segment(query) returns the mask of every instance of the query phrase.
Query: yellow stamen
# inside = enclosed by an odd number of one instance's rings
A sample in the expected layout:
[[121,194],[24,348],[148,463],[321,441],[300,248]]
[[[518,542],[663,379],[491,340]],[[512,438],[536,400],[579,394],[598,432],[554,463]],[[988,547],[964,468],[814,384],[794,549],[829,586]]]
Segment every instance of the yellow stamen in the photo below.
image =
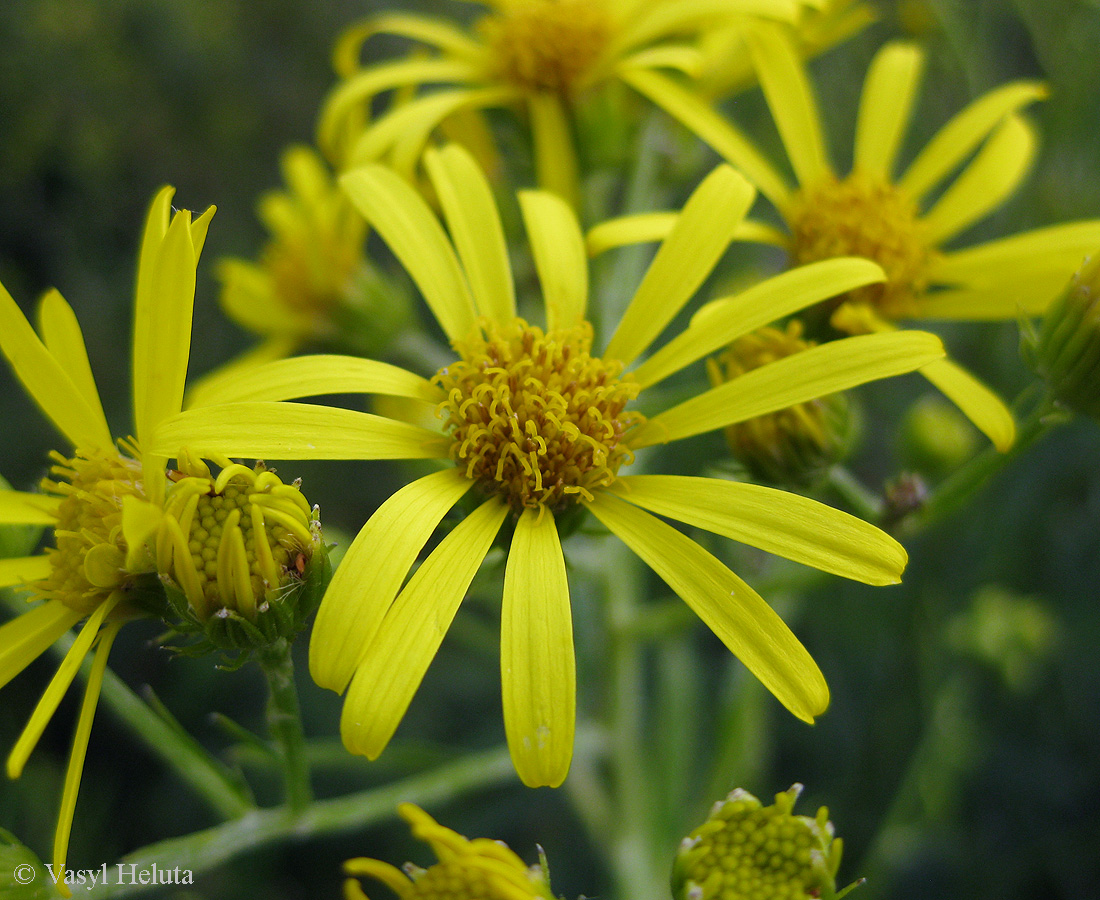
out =
[[592,490],[612,484],[619,467],[633,457],[626,440],[629,430],[644,420],[641,414],[624,409],[640,388],[629,376],[621,376],[622,364],[591,356],[591,327],[586,324],[545,334],[518,318],[505,327],[485,321],[468,340],[455,343],[461,359],[437,373],[433,380],[449,397],[438,408],[452,439],[450,454],[468,476],[488,492],[503,495],[514,509],[546,507],[555,510],[592,495]]

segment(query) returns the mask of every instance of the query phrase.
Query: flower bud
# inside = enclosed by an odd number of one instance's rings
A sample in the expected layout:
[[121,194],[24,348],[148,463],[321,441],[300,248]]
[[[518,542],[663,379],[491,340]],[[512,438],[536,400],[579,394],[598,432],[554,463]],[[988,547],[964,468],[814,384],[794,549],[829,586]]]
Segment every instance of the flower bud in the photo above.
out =
[[[835,394],[802,403],[731,425],[724,431],[733,456],[755,477],[777,484],[804,485],[811,483],[829,467],[841,459],[848,448],[852,430],[852,418],[847,398],[842,394]],[[739,338],[717,357],[707,360],[708,375],[715,386],[766,364],[813,347],[815,343],[802,339],[802,322],[793,319],[784,330],[766,327]]]
[[792,815],[792,809],[803,787],[797,784],[776,796],[774,805],[766,807],[753,795],[739,788],[714,806],[708,819],[681,842],[672,873],[672,889],[675,900],[795,900],[838,900],[860,882],[836,893],[834,880],[840,863],[842,842],[834,836],[826,807],[822,807],[815,818]]
[[1023,352],[1038,374],[1046,381],[1053,396],[1065,406],[1100,421],[1100,251],[1089,257],[1071,279],[1066,289],[1049,307],[1044,317],[1038,334],[1024,337]]
[[222,460],[224,466],[215,478],[205,463],[181,451],[165,507],[165,515],[157,537],[157,566],[171,606],[181,623],[173,626],[182,633],[201,633],[209,644],[221,649],[246,651],[265,647],[281,638],[292,639],[316,607],[328,581],[329,567],[315,507],[311,509],[296,483],[287,485],[260,461],[252,468]]

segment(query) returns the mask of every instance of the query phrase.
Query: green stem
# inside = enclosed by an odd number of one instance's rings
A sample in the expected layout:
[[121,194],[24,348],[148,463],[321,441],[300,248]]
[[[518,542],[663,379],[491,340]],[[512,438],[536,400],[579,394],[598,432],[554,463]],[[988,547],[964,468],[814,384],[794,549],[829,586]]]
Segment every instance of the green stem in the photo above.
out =
[[[126,725],[146,746],[158,758],[197,793],[221,818],[230,819],[242,816],[254,808],[248,788],[234,773],[215,758],[167,714],[159,714],[138,696],[116,675],[108,668],[105,673],[100,695],[102,705]],[[51,652],[60,660],[66,654],[76,636],[70,632],[58,639],[51,647]],[[85,680],[91,667],[90,655],[81,667],[80,677]],[[9,601],[7,605],[15,611],[16,605]]]
[[308,806],[312,798],[309,770],[290,645],[285,639],[281,639],[257,654],[258,662],[265,675],[269,690],[266,712],[269,731],[278,749],[282,763],[287,804],[292,811],[300,812]]
[[858,517],[870,521],[878,521],[882,516],[885,507],[882,498],[868,488],[850,471],[842,465],[834,465],[829,470],[827,476],[827,485]]
[[609,702],[609,721],[611,761],[613,769],[612,805],[614,810],[610,852],[610,860],[618,885],[618,896],[632,900],[658,900],[664,895],[660,888],[664,880],[654,870],[649,826],[651,816],[649,784],[643,751],[645,722],[645,688],[643,676],[643,645],[635,628],[641,584],[638,559],[615,539],[609,539],[606,570],[609,575],[606,593],[610,639],[608,645],[610,697]]
[[1016,441],[1008,451],[1002,452],[989,445],[944,481],[918,510],[903,520],[898,530],[904,536],[911,536],[959,510],[996,474],[1007,466],[1056,426],[1066,421],[1065,416],[1051,404],[1049,398],[1045,398],[1018,424]]
[[[314,801],[298,813],[285,806],[268,809],[255,809],[239,819],[179,838],[175,838],[142,848],[121,860],[127,873],[133,863],[138,871],[148,870],[155,864],[160,871],[179,869],[189,871],[194,878],[243,853],[274,842],[289,839],[301,840],[362,828],[392,818],[399,802],[411,802],[422,806],[446,803],[475,790],[509,782],[516,778],[508,749],[502,747],[469,756],[441,766],[432,771],[379,787],[337,798]],[[107,883],[81,895],[91,900],[131,896],[148,888],[128,883]]]

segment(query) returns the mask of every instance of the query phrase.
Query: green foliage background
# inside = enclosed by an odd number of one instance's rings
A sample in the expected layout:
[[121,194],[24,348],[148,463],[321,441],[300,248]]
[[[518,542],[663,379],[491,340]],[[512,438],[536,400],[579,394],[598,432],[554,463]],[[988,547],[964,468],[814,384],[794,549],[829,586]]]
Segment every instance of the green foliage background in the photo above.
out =
[[[700,682],[731,693],[739,668],[698,623],[654,656],[652,685],[659,711],[683,729],[654,728],[654,763],[689,784],[700,779],[689,760],[726,747],[724,783],[694,787],[711,801],[738,784],[764,797],[802,780],[807,786],[803,812],[827,803],[847,847],[841,878],[870,877],[857,896],[901,900],[1087,898],[1100,886],[1100,603],[1100,429],[1079,421],[1028,452],[991,482],[972,506],[909,544],[911,559],[904,586],[883,590],[828,579],[797,599],[768,594],[820,663],[833,691],[833,707],[812,730],[793,720],[753,684],[740,692],[731,721],[694,723],[691,709],[677,709],[676,685]],[[252,210],[258,193],[278,184],[277,155],[288,142],[310,140],[317,104],[331,83],[328,48],[341,27],[382,4],[339,0],[246,2],[218,0],[13,0],[0,10],[0,279],[28,312],[42,289],[57,285],[78,313],[110,420],[126,427],[131,288],[138,231],[149,197],[165,181],[178,186],[177,203],[196,209],[219,205],[200,270],[192,373],[204,372],[246,346],[249,338],[221,317],[209,265],[219,256],[254,254],[263,236]],[[881,22],[814,64],[838,155],[849,147],[855,100],[868,59],[885,38],[919,30],[932,56],[910,150],[969,99],[1013,77],[1040,77],[1050,82],[1052,98],[1034,110],[1044,144],[1027,190],[964,238],[969,241],[1066,219],[1100,216],[1100,4],[1083,0],[941,0],[881,5]],[[491,606],[459,618],[393,746],[376,765],[341,755],[317,780],[321,796],[366,786],[427,761],[503,740]],[[103,710],[95,724],[70,856],[74,868],[98,867],[143,844],[211,825],[210,815]],[[463,833],[500,837],[531,862],[536,842],[546,848],[558,894],[606,896],[609,882],[563,795],[548,790],[530,791],[516,783],[431,813]],[[407,842],[402,824],[264,850],[202,877],[188,897],[339,897],[339,863],[353,854],[426,863],[426,851]],[[152,627],[124,630],[110,664],[130,686],[154,685],[160,699],[205,745],[224,749],[231,741],[210,719],[212,710],[261,729],[264,688],[256,671],[218,672],[209,661],[174,659],[150,646]],[[20,781],[0,784],[0,822],[47,859],[75,709],[69,697]],[[6,369],[0,372],[0,473],[21,489],[37,481],[55,437]],[[294,466],[333,531],[358,529],[394,478],[365,464]],[[1011,398],[1030,378],[1017,357],[1017,328],[1010,324],[944,330],[953,353]],[[3,691],[0,748],[14,743],[55,663],[42,659]],[[872,484],[897,470],[899,446],[892,428],[874,428],[854,468]],[[1014,632],[999,612],[975,626],[980,611],[1003,595],[1029,598],[1057,635],[1048,645],[1030,619]],[[863,396],[868,420],[899,423],[920,387],[907,381]],[[340,702],[309,683],[300,671],[308,734],[333,735]],[[706,801],[669,801],[669,846],[705,815]],[[741,567],[760,589],[774,571]],[[597,695],[581,678],[581,707]],[[738,114],[759,106],[750,92]]]

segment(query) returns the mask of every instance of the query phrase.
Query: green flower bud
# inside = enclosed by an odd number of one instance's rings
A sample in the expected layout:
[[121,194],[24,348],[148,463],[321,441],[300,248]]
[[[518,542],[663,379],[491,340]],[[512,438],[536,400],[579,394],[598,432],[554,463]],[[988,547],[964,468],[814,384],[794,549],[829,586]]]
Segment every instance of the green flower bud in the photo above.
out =
[[287,485],[259,461],[253,469],[224,460],[221,472],[214,478],[206,464],[181,451],[178,470],[170,474],[173,484],[165,505],[165,515],[157,536],[157,568],[171,608],[179,622],[172,626],[181,633],[201,634],[206,640],[193,649],[256,650],[282,639],[291,640],[318,605],[331,574],[316,512],[302,496],[298,482]]
[[1024,336],[1023,352],[1035,370],[1047,383],[1054,398],[1073,410],[1100,421],[1100,252],[1089,257],[1071,279],[1066,289],[1048,308],[1038,333]]
[[815,818],[792,815],[792,809],[803,787],[797,784],[776,796],[774,805],[765,808],[755,796],[741,789],[734,790],[725,800],[716,804],[707,820],[682,841],[674,865],[671,882],[675,900],[838,900],[861,882],[857,882],[837,894],[834,881],[841,857],[842,842],[834,836],[826,807],[822,807]]
[[[725,433],[731,452],[756,478],[782,485],[804,485],[812,483],[828,468],[843,457],[848,447],[853,429],[849,403],[843,394],[835,394],[802,403],[729,426]],[[739,338],[717,357],[707,360],[707,369],[712,385],[716,386],[763,365],[811,348],[815,343],[802,339],[803,327],[801,322],[792,319],[784,330],[766,327]]]

